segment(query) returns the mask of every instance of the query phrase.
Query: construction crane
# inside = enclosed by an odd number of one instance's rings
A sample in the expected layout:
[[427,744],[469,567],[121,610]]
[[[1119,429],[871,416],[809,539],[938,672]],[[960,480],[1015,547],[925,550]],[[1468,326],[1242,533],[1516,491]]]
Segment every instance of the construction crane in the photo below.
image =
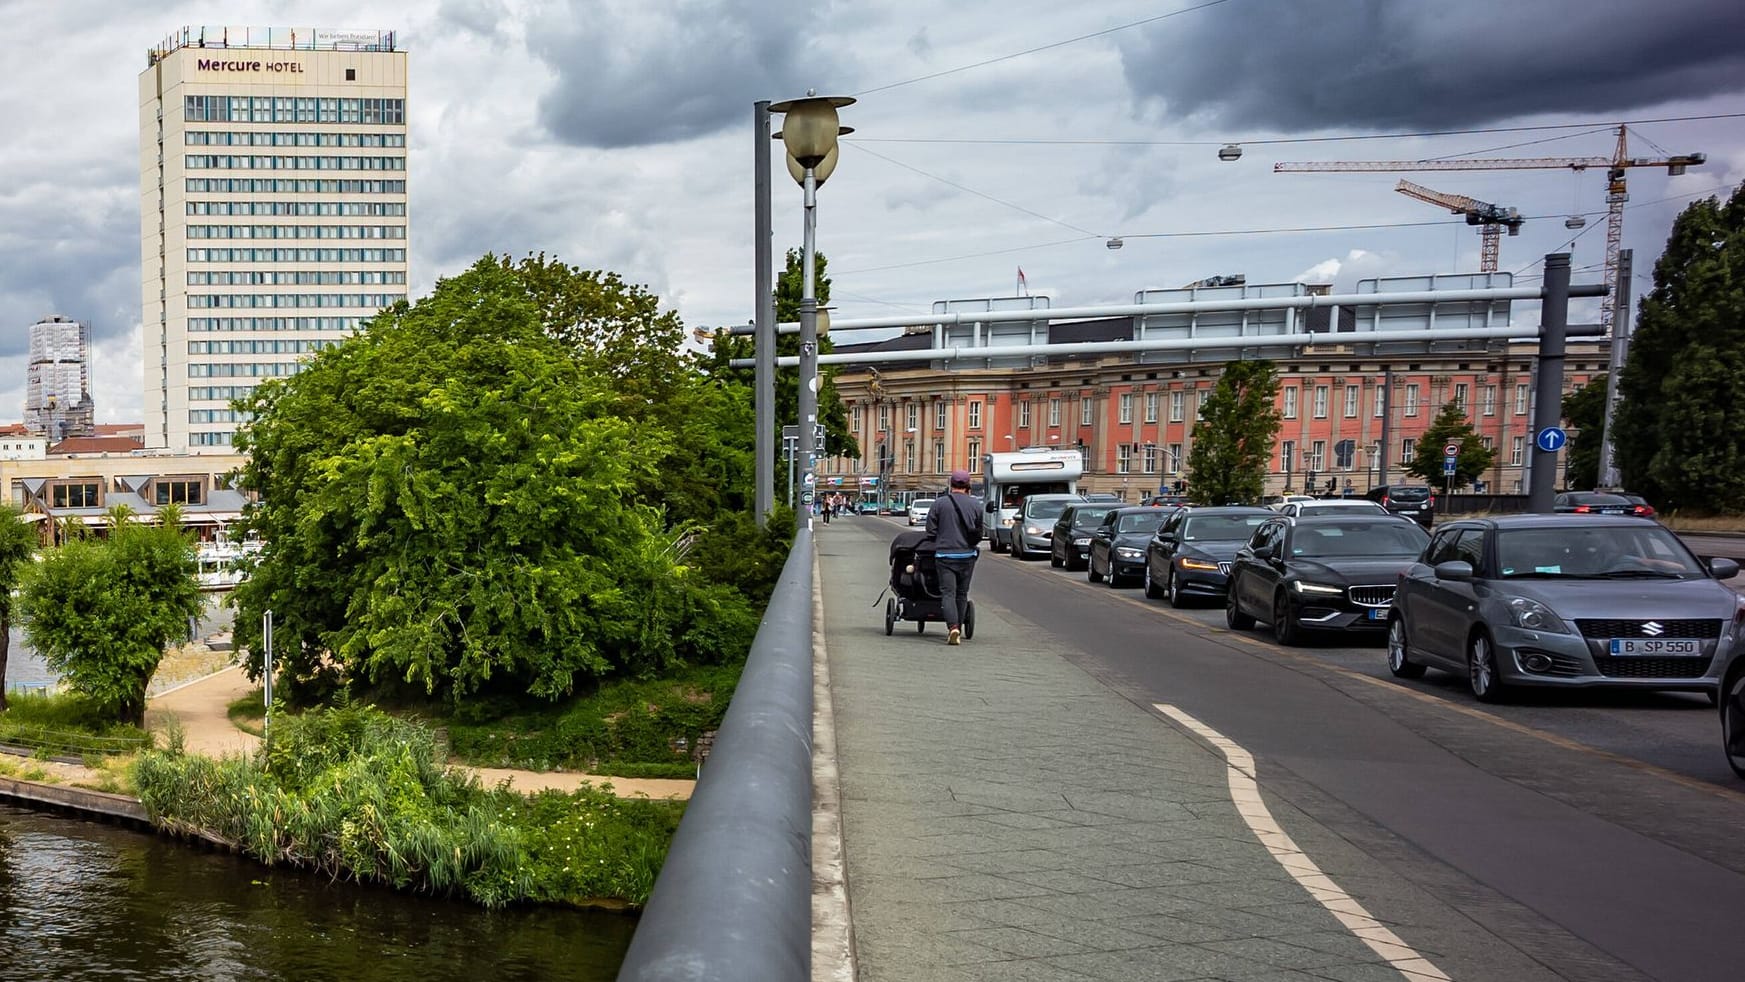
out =
[[1617,129],[1616,149],[1612,156],[1516,158],[1482,158],[1392,161],[1281,162],[1274,165],[1274,171],[1281,173],[1330,172],[1371,172],[1548,169],[1580,171],[1604,168],[1607,175],[1608,220],[1605,271],[1605,281],[1612,289],[1604,299],[1601,316],[1603,332],[1610,337],[1615,317],[1617,264],[1621,241],[1624,203],[1628,200],[1625,176],[1629,168],[1665,167],[1669,175],[1682,175],[1688,167],[1703,165],[1707,155],[1701,152],[1655,158],[1629,156],[1627,127],[1620,125]]
[[1517,236],[1524,221],[1517,209],[1479,201],[1468,196],[1439,192],[1402,179],[1394,190],[1421,201],[1446,208],[1452,213],[1463,215],[1468,225],[1479,226],[1481,238],[1481,272],[1495,272],[1498,267],[1500,233],[1505,227],[1510,236]]

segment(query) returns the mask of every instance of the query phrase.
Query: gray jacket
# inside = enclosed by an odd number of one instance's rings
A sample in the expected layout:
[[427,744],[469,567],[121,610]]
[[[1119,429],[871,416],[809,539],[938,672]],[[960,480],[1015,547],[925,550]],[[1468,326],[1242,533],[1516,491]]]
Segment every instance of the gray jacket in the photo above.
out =
[[952,492],[936,499],[929,510],[926,521],[926,532],[935,540],[937,552],[976,552],[984,533],[984,523],[980,502],[967,494]]

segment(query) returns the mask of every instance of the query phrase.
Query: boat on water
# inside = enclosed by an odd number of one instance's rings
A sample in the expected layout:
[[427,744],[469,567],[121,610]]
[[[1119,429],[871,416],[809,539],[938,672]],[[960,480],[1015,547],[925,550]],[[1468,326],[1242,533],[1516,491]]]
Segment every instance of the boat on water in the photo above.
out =
[[256,538],[237,542],[222,536],[214,540],[200,543],[197,548],[198,569],[197,578],[201,590],[226,592],[245,580],[263,544]]

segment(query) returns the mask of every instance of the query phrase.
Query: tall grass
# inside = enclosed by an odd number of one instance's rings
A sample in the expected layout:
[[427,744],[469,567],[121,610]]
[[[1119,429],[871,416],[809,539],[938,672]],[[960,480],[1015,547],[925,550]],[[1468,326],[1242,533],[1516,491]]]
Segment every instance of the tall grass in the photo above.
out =
[[26,748],[44,755],[100,756],[132,753],[151,745],[151,737],[142,729],[116,720],[114,709],[103,706],[76,692],[43,693],[25,692],[8,694],[8,710],[0,715],[0,744]]
[[134,770],[139,795],[156,822],[167,829],[227,844],[267,863],[313,870],[331,876],[435,894],[462,896],[489,907],[528,901],[582,904],[613,901],[638,906],[646,901],[681,809],[666,802],[620,801],[604,791],[546,792],[528,799],[504,787],[486,789],[474,778],[442,766],[432,732],[369,707],[346,707],[275,719],[272,747],[251,758],[213,759],[185,754],[177,747],[142,755]]

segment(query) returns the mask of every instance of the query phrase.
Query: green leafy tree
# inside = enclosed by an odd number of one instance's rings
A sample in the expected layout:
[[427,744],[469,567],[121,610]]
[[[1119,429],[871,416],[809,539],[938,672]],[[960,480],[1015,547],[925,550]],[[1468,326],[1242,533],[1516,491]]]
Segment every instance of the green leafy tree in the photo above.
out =
[[555,700],[604,675],[647,675],[685,661],[715,661],[744,652],[756,622],[743,596],[709,580],[685,560],[701,530],[690,522],[669,522],[673,484],[706,485],[712,468],[744,471],[748,464],[720,464],[707,431],[716,415],[674,429],[673,417],[722,411],[724,397],[677,355],[643,343],[627,322],[652,317],[651,334],[670,340],[674,326],[638,291],[540,259],[517,265],[487,256],[462,275],[440,282],[431,296],[384,311],[347,342],[319,353],[298,375],[259,386],[243,406],[253,417],[238,439],[249,456],[243,484],[260,495],[243,520],[266,543],[250,578],[235,591],[239,640],[257,647],[260,612],[275,611],[275,652],[289,697],[306,703],[357,679],[457,699],[486,690]]
[[77,537],[47,555],[26,573],[20,600],[28,640],[75,690],[114,710],[117,720],[143,725],[146,688],[170,640],[183,634],[201,606],[196,578],[197,566],[193,545],[180,529],[177,512],[169,509],[158,526],[127,520],[113,527],[107,538]]
[[1281,425],[1281,415],[1275,403],[1279,387],[1276,366],[1268,360],[1227,362],[1215,388],[1202,405],[1200,418],[1193,428],[1193,445],[1188,459],[1189,485],[1195,499],[1210,504],[1257,502],[1263,493],[1274,441]]
[[1612,421],[1616,459],[1626,486],[1669,508],[1691,507],[1733,513],[1745,511],[1745,184],[1724,204],[1714,197],[1693,203],[1677,217],[1653,273],[1654,287],[1642,300],[1628,358],[1618,380],[1619,404]]
[[[1450,483],[1454,488],[1468,487],[1494,464],[1495,451],[1484,447],[1465,410],[1452,400],[1444,406],[1419,439],[1413,461],[1404,465],[1404,471],[1437,488]],[[1443,448],[1451,443],[1458,443],[1460,448],[1456,458],[1456,470],[1451,480],[1443,473],[1444,463]]]
[[5,680],[9,658],[10,634],[16,601],[12,593],[19,585],[39,544],[37,525],[25,521],[21,512],[10,505],[0,505],[0,712],[6,711]]
[[1607,376],[1601,375],[1591,380],[1584,386],[1563,399],[1563,417],[1572,435],[1566,452],[1568,456],[1566,478],[1568,488],[1591,489],[1599,484],[1599,471],[1606,403]]

